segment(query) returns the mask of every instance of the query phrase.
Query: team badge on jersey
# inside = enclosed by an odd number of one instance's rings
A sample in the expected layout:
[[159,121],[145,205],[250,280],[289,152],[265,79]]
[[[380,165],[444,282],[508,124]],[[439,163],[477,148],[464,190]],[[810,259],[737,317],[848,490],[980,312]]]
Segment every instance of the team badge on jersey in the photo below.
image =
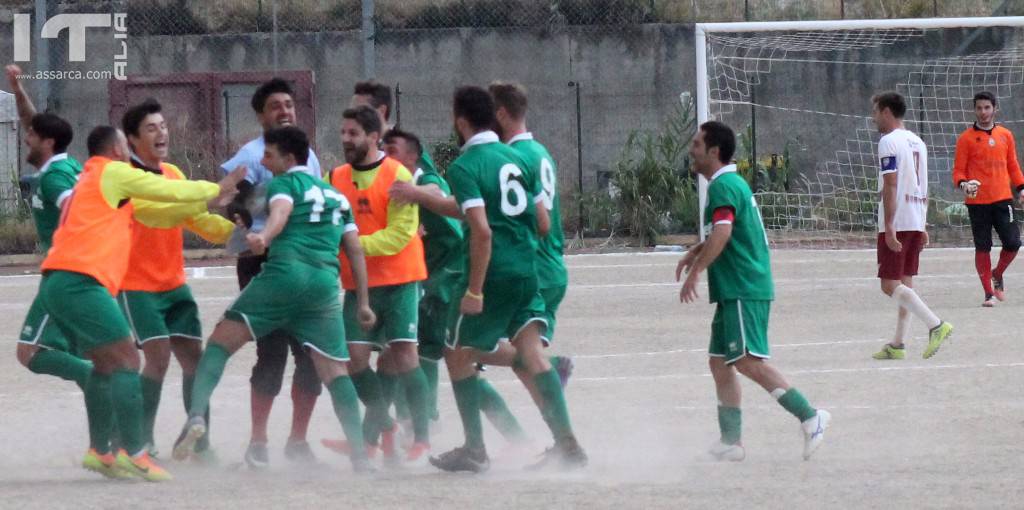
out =
[[994,147],[995,147],[996,143],[997,142],[993,139],[995,138],[990,138],[988,142],[989,146]]

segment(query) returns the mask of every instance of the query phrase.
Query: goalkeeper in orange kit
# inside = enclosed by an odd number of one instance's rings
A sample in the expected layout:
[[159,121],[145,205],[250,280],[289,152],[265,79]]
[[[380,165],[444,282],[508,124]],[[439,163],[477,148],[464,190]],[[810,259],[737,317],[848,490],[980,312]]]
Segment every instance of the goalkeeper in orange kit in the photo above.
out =
[[[995,124],[997,102],[993,93],[980,91],[974,97],[976,122],[962,133],[957,141],[953,174],[953,183],[965,192],[975,249],[975,265],[985,293],[982,307],[993,307],[996,299],[1002,302],[1005,298],[1004,273],[1021,246],[1020,229],[1013,221],[1012,201],[1018,195],[1024,202],[1024,176],[1018,163],[1013,135],[1007,128]],[[992,228],[998,233],[1002,247],[996,269],[991,268]]]

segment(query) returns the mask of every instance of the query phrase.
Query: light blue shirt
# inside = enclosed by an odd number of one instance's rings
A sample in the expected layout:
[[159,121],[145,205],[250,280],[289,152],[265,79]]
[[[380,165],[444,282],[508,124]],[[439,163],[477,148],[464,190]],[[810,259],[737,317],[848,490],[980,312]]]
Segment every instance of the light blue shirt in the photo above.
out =
[[[273,176],[272,172],[261,164],[265,146],[264,138],[261,136],[243,145],[233,157],[221,165],[221,169],[225,174],[229,173],[239,166],[244,165],[248,170],[246,179],[256,187],[245,205],[252,215],[253,223],[250,231],[258,232],[263,230],[267,218],[266,189]],[[248,247],[245,241],[244,234],[240,229],[236,228],[227,244],[227,252],[236,255],[246,251]],[[317,179],[322,179],[322,171],[318,160],[314,152],[310,148],[308,160],[304,168],[309,174]]]

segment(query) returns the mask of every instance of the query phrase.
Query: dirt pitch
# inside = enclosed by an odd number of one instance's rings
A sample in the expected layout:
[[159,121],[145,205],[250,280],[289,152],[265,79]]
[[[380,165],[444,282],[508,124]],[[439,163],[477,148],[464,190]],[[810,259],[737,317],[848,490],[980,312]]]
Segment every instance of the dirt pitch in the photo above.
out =
[[[81,394],[73,384],[30,374],[13,358],[14,342],[39,280],[33,275],[0,277],[3,340],[11,350],[0,358],[0,452],[0,507],[7,508],[290,508],[511,508],[1005,508],[1022,504],[1020,441],[1024,436],[1024,358],[1019,351],[1024,285],[1019,261],[1007,277],[1009,301],[984,310],[970,250],[926,250],[916,287],[940,316],[957,326],[952,340],[931,360],[920,359],[926,330],[916,322],[907,361],[878,363],[869,357],[893,332],[895,305],[878,291],[873,251],[780,251],[773,254],[777,291],[770,331],[775,364],[817,405],[833,411],[834,421],[823,446],[810,462],[801,461],[802,442],[797,423],[756,386],[745,381],[744,439],[749,457],[742,463],[719,464],[705,459],[702,452],[717,438],[715,402],[705,351],[713,308],[707,304],[681,306],[673,273],[678,254],[569,256],[571,286],[561,311],[554,352],[575,355],[577,369],[567,391],[577,433],[592,458],[587,471],[566,475],[535,475],[521,470],[522,460],[501,454],[506,446],[493,429],[487,428],[493,470],[482,476],[440,474],[428,466],[384,472],[373,478],[354,478],[345,460],[313,444],[325,467],[310,472],[288,464],[281,453],[290,423],[289,378],[271,418],[271,471],[255,473],[239,467],[249,431],[249,373],[256,349],[248,346],[232,359],[213,399],[212,435],[222,464],[210,467],[164,462],[177,478],[168,484],[112,483],[76,467],[88,439]],[[207,332],[236,293],[233,268],[211,267],[190,274]],[[157,423],[159,447],[166,457],[185,417],[180,402],[180,371],[172,362]],[[487,371],[542,450],[548,438],[538,413],[507,370]],[[441,383],[441,427],[433,441],[438,453],[458,443],[461,431],[449,384]],[[321,398],[310,431],[311,440],[341,435],[328,402]]]

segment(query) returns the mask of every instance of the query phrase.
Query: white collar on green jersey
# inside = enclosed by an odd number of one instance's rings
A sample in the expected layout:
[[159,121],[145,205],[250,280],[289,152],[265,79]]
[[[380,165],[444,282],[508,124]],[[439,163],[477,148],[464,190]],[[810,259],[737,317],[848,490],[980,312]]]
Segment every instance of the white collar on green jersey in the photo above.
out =
[[66,152],[64,153],[56,154],[46,161],[40,168],[39,172],[42,173],[46,172],[52,164],[58,161],[65,160],[70,156]]
[[519,141],[535,140],[531,132],[525,132],[517,135],[511,138],[508,143],[511,145]]
[[305,165],[298,165],[289,169],[286,173],[300,172],[305,173],[309,173],[308,167]]
[[709,182],[712,182],[723,174],[737,171],[737,168],[735,164],[731,164],[723,167],[713,174]]
[[500,140],[497,134],[491,130],[487,130],[476,134],[467,141],[466,142],[461,149],[463,152],[475,145],[499,142]]

